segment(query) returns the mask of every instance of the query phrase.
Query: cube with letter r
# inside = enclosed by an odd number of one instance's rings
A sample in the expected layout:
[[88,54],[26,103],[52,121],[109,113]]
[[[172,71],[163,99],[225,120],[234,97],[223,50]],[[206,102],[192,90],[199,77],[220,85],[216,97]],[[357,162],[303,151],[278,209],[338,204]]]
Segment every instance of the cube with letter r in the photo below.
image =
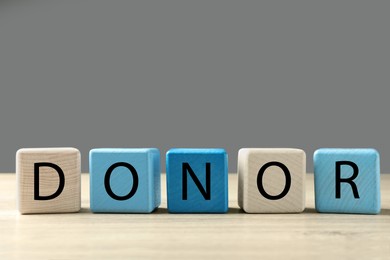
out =
[[167,189],[168,211],[172,213],[225,213],[228,209],[228,167],[227,154],[224,149],[183,149],[172,149],[167,152],[166,159]]
[[380,211],[380,169],[379,155],[377,151],[373,149],[320,149],[315,152],[314,157],[315,198],[317,212],[340,213],[378,214]]
[[132,149],[128,148],[123,149],[115,148],[103,148],[99,149],[91,149],[90,154],[90,204],[92,212],[137,213],[150,213],[159,206],[161,201],[160,180],[160,154],[158,149],[152,148],[136,148]]

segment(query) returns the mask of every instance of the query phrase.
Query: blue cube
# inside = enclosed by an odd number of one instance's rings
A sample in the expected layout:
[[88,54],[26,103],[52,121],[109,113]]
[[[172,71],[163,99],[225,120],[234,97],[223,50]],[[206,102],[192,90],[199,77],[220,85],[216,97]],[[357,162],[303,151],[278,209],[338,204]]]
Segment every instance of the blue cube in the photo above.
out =
[[373,149],[319,149],[314,154],[315,203],[317,212],[338,213],[347,213],[376,214],[380,213],[380,170],[379,155],[377,151]]
[[228,209],[228,163],[227,154],[224,149],[172,149],[167,152],[166,159],[167,188],[168,210],[171,213],[225,213]]
[[154,148],[134,149],[113,149],[106,148],[102,149],[92,149],[89,154],[90,172],[90,207],[92,212],[136,213],[150,213],[159,206],[161,201],[160,170],[160,155],[159,150]]

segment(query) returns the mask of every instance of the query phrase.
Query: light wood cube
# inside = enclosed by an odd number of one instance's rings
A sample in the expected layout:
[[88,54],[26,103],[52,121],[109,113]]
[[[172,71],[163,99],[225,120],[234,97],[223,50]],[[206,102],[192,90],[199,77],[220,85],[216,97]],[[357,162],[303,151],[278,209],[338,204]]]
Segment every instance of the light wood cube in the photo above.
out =
[[304,151],[299,149],[278,148],[278,149],[243,148],[239,151],[238,158],[238,202],[240,207],[247,213],[295,213],[302,212],[305,207],[305,186],[306,164],[306,156]]
[[80,152],[74,148],[25,148],[17,151],[16,158],[16,169],[18,190],[17,201],[19,210],[21,214],[39,213],[59,213],[78,212],[81,207],[81,169]]

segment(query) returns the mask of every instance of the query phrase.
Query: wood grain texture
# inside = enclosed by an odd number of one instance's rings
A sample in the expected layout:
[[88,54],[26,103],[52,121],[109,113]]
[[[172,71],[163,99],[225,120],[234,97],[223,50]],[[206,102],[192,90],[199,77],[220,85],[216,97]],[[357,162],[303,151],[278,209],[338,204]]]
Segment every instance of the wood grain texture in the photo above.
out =
[[[228,210],[228,157],[225,149],[211,148],[205,148],[199,149],[195,148],[175,148],[168,151],[166,155],[166,167],[168,199],[168,211],[171,213],[226,213]],[[192,177],[188,174],[191,170]],[[185,163],[188,167],[183,167]],[[198,184],[194,181],[198,181]]]
[[[78,150],[74,148],[27,148],[18,150],[16,157],[16,168],[18,195],[18,208],[21,214],[42,213],[57,213],[76,212],[80,210],[81,206],[81,183],[81,169],[80,154]],[[59,166],[62,170],[65,177],[65,184],[63,190],[59,196],[50,200],[34,200],[34,164],[39,162],[49,162]],[[42,196],[49,196],[56,192],[59,186],[59,176],[55,169],[48,167],[41,167],[39,171],[39,194]]]
[[382,210],[380,215],[320,214],[314,211],[314,181],[312,173],[307,175],[306,188],[306,210],[300,214],[246,214],[237,207],[237,174],[229,174],[229,212],[225,214],[168,214],[166,206],[166,176],[162,174],[162,206],[152,214],[92,214],[89,209],[89,175],[82,174],[82,209],[80,213],[65,214],[21,215],[16,210],[15,174],[0,174],[0,259],[123,259],[276,259],[389,259],[390,251],[390,175],[381,175],[382,203]]
[[[332,148],[323,148],[315,151],[313,158],[314,165],[316,210],[325,213],[346,213],[369,214],[378,214],[380,210],[380,158],[379,154],[375,149],[359,148],[348,149]],[[335,177],[339,175],[340,181]],[[338,187],[338,192],[335,191]]]
[[[243,210],[248,213],[294,213],[303,212],[305,205],[305,187],[306,159],[305,152],[299,149],[279,148],[275,149],[253,148],[244,148],[239,151],[238,162],[238,174],[239,178],[238,203]],[[271,162],[279,162],[288,169],[284,170],[278,166],[274,166],[266,167],[261,178],[265,195],[260,194],[257,182],[260,168]],[[291,176],[291,184],[287,194],[282,195],[280,199],[269,199],[264,196],[268,195],[275,197],[282,194],[287,184],[286,175]],[[283,172],[288,170],[288,173]]]

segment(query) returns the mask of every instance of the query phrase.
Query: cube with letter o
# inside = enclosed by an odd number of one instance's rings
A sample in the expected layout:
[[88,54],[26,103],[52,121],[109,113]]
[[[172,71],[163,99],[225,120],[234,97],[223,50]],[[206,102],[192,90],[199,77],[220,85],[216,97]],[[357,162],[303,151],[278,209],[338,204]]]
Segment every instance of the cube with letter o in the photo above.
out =
[[244,148],[239,150],[238,161],[238,202],[240,207],[247,213],[298,213],[303,211],[305,207],[305,195],[306,157],[305,153],[302,149],[282,148]]
[[154,148],[133,148],[135,149],[126,148],[122,149],[118,148],[104,148],[100,149],[92,149],[90,152],[90,206],[92,212],[137,213],[150,213],[159,206],[161,201],[160,172],[160,154],[158,149]]

